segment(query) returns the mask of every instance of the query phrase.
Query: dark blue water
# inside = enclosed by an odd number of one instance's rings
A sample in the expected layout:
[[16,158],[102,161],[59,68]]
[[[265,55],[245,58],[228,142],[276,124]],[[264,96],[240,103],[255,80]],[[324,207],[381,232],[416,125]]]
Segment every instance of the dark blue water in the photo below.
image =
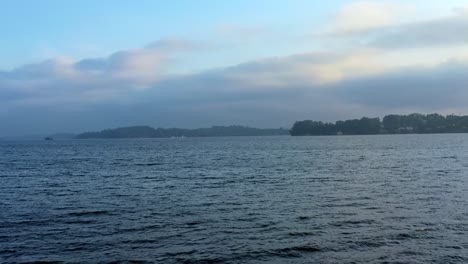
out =
[[231,263],[468,263],[468,135],[408,135],[402,136],[292,137],[261,137],[67,141],[0,142],[0,262],[9,263],[44,261],[82,263]]

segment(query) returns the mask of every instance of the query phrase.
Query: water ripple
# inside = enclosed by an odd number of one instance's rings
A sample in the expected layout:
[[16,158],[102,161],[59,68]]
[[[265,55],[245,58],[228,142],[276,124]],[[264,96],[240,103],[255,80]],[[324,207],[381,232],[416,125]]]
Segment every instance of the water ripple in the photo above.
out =
[[181,141],[166,139],[138,140],[111,140],[36,142],[0,142],[0,263],[252,263],[468,263],[468,178],[466,174],[468,155],[468,135],[404,135],[406,136],[304,137],[191,138]]

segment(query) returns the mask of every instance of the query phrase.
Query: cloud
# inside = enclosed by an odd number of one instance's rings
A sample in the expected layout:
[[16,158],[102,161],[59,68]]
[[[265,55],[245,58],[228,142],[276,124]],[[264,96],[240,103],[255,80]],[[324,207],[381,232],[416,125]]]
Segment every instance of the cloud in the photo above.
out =
[[[19,104],[49,104],[77,102],[122,101],[128,100],[130,94],[135,93],[139,90],[152,89],[163,94],[167,91],[177,91],[185,88],[173,80],[186,80],[187,76],[168,74],[172,54],[180,49],[180,44],[174,45],[165,42],[152,45],[146,48],[116,52],[108,57],[85,59],[76,62],[68,59],[55,59],[36,64],[27,65],[9,72],[3,72],[0,76],[0,84],[3,94],[9,94],[1,100],[13,101]],[[313,53],[266,59],[250,62],[230,67],[205,71],[199,74],[188,75],[192,83],[185,82],[185,86],[190,87],[193,94],[200,94],[205,89],[215,86],[217,90],[212,92],[225,91],[234,92],[241,91],[246,88],[250,90],[261,90],[282,89],[293,86],[316,85],[339,81],[348,77],[368,74],[376,72],[381,67],[371,60],[372,55],[365,52],[352,54]],[[171,83],[171,87],[164,84]]]
[[[179,75],[169,74],[160,74],[156,69],[160,63],[159,50],[151,51],[143,49],[136,51],[124,51],[116,53],[104,59],[89,59],[75,62],[64,59],[47,61],[39,64],[24,66],[13,71],[0,73],[0,97],[4,104],[25,106],[30,105],[60,105],[72,103],[81,104],[98,102],[124,104],[153,103],[181,105],[191,105],[229,103],[238,103],[248,101],[275,101],[277,105],[283,105],[282,101],[290,98],[291,107],[299,105],[295,100],[303,100],[307,98],[316,102],[328,100],[327,104],[334,102],[366,106],[395,107],[406,107],[410,105],[417,107],[441,107],[465,97],[463,72],[467,69],[463,61],[456,61],[439,65],[435,67],[424,67],[390,68],[378,62],[379,53],[364,50],[347,53],[308,53],[258,60],[229,67],[209,70],[194,74]],[[149,77],[152,81],[144,84],[144,89],[137,89],[146,78],[145,73],[154,74],[159,78]],[[153,52],[159,55],[154,57],[144,56]]]
[[318,36],[327,39],[331,39],[356,46],[377,48],[383,50],[444,47],[449,46],[460,46],[468,44],[468,34],[466,30],[468,27],[468,13],[466,8],[455,8],[452,13],[444,16],[429,18],[422,20],[415,20],[413,15],[413,20],[407,21],[403,18],[405,13],[412,8],[408,6],[397,5],[389,2],[357,2],[343,8],[333,19],[333,26],[326,29],[323,34]]
[[196,47],[188,42],[180,40],[162,40],[143,48],[116,52],[107,57],[99,58],[91,58],[75,61],[65,58],[58,58],[23,66],[11,71],[0,72],[0,93],[8,96],[2,96],[0,100],[14,100],[22,104],[30,103],[35,104],[62,103],[80,101],[88,101],[93,102],[103,100],[108,100],[122,97],[133,90],[147,88],[159,81],[162,77],[167,75],[171,67],[172,57],[176,54],[188,51]]
[[468,13],[464,12],[457,12],[452,15],[447,17],[430,20],[420,22],[394,26],[385,27],[369,34],[374,36],[370,40],[369,45],[379,48],[388,49],[415,48],[443,46],[464,45],[468,44],[468,33],[466,30],[468,27]]
[[167,54],[155,48],[147,48],[143,49],[118,52],[113,54],[107,58],[99,59],[90,59],[77,62],[75,69],[85,76],[102,77],[106,78],[110,77],[121,80],[131,80],[144,83],[150,82],[159,77],[161,72],[168,61]]
[[[185,96],[184,103],[209,104],[250,102],[255,105],[264,102],[275,103],[275,108],[279,105],[288,105],[291,111],[308,112],[308,108],[313,110],[338,112],[342,115],[348,115],[347,110],[336,110],[340,108],[362,109],[361,114],[372,115],[372,109],[380,109],[381,113],[386,114],[404,109],[411,109],[415,111],[439,111],[443,112],[455,108],[468,110],[468,78],[465,74],[468,70],[468,60],[451,60],[432,67],[414,66],[401,68],[377,69],[372,69],[372,64],[363,68],[365,73],[360,74],[353,64],[361,61],[359,53],[354,55],[330,54],[319,53],[317,54],[300,54],[292,56],[252,62],[222,69],[168,80],[156,86],[156,91],[170,91],[169,101],[175,101]],[[330,81],[320,74],[329,68],[335,68],[339,74],[341,70],[345,73],[341,78]],[[310,72],[301,70],[306,66],[315,70]],[[349,65],[350,70],[346,72],[346,67],[340,65]],[[163,97],[168,95],[158,94]]]
[[193,50],[198,47],[195,44],[181,39],[163,39],[152,43],[143,48],[139,49],[120,51],[113,54],[108,57],[104,58],[86,59],[79,61],[75,64],[75,69],[79,70],[81,73],[88,74],[92,76],[96,76],[109,77],[121,80],[129,80],[141,85],[146,85],[158,80],[163,73],[164,75],[171,61],[171,55],[181,52]]
[[333,16],[333,23],[331,27],[326,30],[327,34],[338,35],[343,34],[347,34],[365,31],[371,29],[378,28],[394,24],[399,16],[405,8],[404,6],[389,2],[358,1],[350,4],[344,7]]
[[[283,57],[269,58],[241,64],[231,67],[225,68],[217,72],[226,80],[248,84],[249,89],[270,89],[309,85],[318,87],[325,84],[339,81],[347,78],[350,76],[359,76],[374,73],[383,70],[384,66],[373,60],[373,54],[369,51],[358,51],[354,53],[343,53],[343,54],[327,52],[306,53]],[[235,89],[243,89],[241,86]]]
[[389,71],[379,74],[359,78],[349,79],[345,82],[339,83],[329,88],[336,98],[346,102],[360,105],[364,107],[372,108],[373,107],[383,109],[388,112],[400,111],[403,109],[414,109],[415,111],[436,112],[434,111],[446,112],[446,110],[455,108],[468,110],[466,106],[468,103],[468,77],[464,74],[468,69],[468,61],[456,61],[451,61],[432,67],[411,67]]
[[[0,89],[0,120],[4,126],[3,135],[31,129],[39,131],[81,131],[128,125],[146,124],[156,126],[196,127],[215,125],[240,124],[263,127],[290,127],[294,121],[304,119],[333,120],[366,116],[380,116],[391,113],[408,112],[435,112],[468,111],[468,78],[465,74],[468,70],[468,61],[454,60],[432,67],[412,67],[397,69],[382,69],[375,71],[365,66],[362,73],[355,72],[358,67],[352,65],[362,62],[361,58],[373,58],[372,54],[359,52],[350,54],[322,53],[311,53],[259,60],[234,66],[185,75],[167,75],[143,90],[116,88],[122,90],[116,96],[106,83],[98,87],[94,82],[86,86],[75,85],[68,77],[62,82],[65,92],[60,96],[42,91],[37,92],[42,96],[20,96],[22,104],[18,104],[18,95],[11,94],[11,90]],[[50,75],[58,70],[53,62],[42,70]],[[329,81],[327,70],[332,70],[344,75]],[[74,102],[64,104],[63,98],[75,98]],[[95,98],[98,103],[89,103],[89,97]],[[28,100],[42,101],[42,104],[35,104]],[[5,74],[0,74],[0,80],[4,82]],[[15,104],[7,103],[15,98]],[[59,71],[59,80],[64,75]]]
[[[183,124],[187,115],[191,116],[191,121],[198,120],[202,124],[208,120],[215,124],[237,123],[258,126],[290,126],[294,121],[303,119],[334,120],[367,116],[377,117],[392,113],[408,113],[413,112],[468,113],[468,77],[464,74],[468,69],[468,61],[454,60],[432,67],[415,66],[397,69],[388,69],[360,75],[347,75],[346,78],[331,82],[315,82],[313,76],[294,71],[301,64],[325,64],[344,61],[347,56],[332,54],[299,54],[294,56],[252,62],[208,72],[170,79],[158,84],[156,88],[147,91],[146,97],[165,111],[170,113],[170,119]],[[259,76],[269,81],[250,81],[255,78],[249,76]],[[161,123],[169,122],[163,117],[158,117]],[[235,78],[239,74],[249,75]],[[159,108],[150,112],[161,112]],[[158,102],[170,103],[168,106]]]

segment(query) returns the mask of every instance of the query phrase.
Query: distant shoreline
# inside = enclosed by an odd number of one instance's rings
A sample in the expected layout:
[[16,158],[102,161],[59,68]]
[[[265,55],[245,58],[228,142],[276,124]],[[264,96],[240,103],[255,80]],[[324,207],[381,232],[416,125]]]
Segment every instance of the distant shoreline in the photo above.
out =
[[399,134],[443,134],[454,133],[459,134],[464,133],[468,133],[468,116],[430,114],[426,115],[415,113],[408,115],[386,115],[381,122],[380,118],[372,118],[364,117],[360,119],[356,119],[341,121],[337,121],[334,123],[330,123],[318,121],[307,120],[295,122],[290,132],[292,136],[315,136],[338,135],[376,135]]
[[[455,135],[468,134],[468,132],[449,132],[445,133],[417,133],[395,134],[373,134],[357,135],[353,134],[343,135],[302,135],[298,136],[284,135],[274,135],[252,136],[195,136],[180,138],[182,137],[173,137],[175,138],[167,137],[146,137],[124,138],[89,138],[85,139],[69,138],[65,138],[55,139],[51,142],[57,141],[80,140],[78,141],[87,140],[95,141],[104,140],[130,140],[134,139],[139,140],[164,139],[173,139],[175,140],[187,138],[193,139],[202,138],[226,138],[259,137],[285,137],[300,138],[304,138],[311,137],[309,138],[318,137],[339,137],[374,136],[400,136],[423,135]],[[4,137],[0,138],[0,142],[25,141],[23,142],[32,141],[45,141],[43,137],[32,138],[10,137]]]
[[291,129],[277,128],[256,128],[245,126],[234,125],[230,126],[213,126],[209,128],[198,128],[194,129],[176,128],[155,128],[148,126],[135,126],[106,129],[100,131],[86,132],[78,134],[68,133],[60,133],[44,135],[14,136],[6,136],[0,137],[0,141],[24,140],[43,140],[47,138],[54,140],[81,139],[100,139],[161,138],[228,137],[253,136],[341,136],[364,135],[383,135],[406,134],[461,134],[468,133],[468,116],[429,114],[427,115],[415,113],[407,115],[386,115],[383,119],[363,117],[360,119],[354,119],[342,121],[336,121],[335,123],[309,120],[296,121]]
[[210,128],[187,129],[175,128],[155,128],[148,126],[135,126],[131,127],[124,127],[112,129],[107,129],[95,132],[88,132],[82,133],[74,137],[76,139],[114,139],[137,138],[167,138],[212,137],[224,137],[247,136],[274,136],[289,135],[289,130],[280,128],[281,129],[264,129],[241,126],[214,126]]

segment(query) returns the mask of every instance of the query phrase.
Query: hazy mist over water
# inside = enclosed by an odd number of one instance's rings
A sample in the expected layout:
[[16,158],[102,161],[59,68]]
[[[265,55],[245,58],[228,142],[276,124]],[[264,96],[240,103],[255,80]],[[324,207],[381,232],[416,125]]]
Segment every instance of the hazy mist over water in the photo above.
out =
[[398,135],[376,136],[188,138],[180,139],[85,140],[0,142],[0,263],[45,261],[59,261],[79,263],[116,262],[123,263],[468,263],[468,134],[447,134],[443,135]]

